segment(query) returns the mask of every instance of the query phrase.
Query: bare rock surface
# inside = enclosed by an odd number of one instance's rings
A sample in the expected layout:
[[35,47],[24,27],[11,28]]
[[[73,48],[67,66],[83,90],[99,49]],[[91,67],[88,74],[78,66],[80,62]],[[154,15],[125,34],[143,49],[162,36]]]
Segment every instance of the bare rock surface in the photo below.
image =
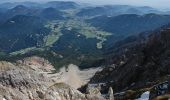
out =
[[[67,74],[65,74],[60,76],[58,72],[54,74],[52,72],[54,69],[50,63],[44,59],[43,58],[35,57],[30,58],[32,57],[21,60],[16,63],[12,63],[3,61],[0,62],[0,100],[104,100],[104,98],[100,95],[98,95],[84,94],[75,89],[74,86],[70,86],[68,79],[66,80],[68,81],[63,81],[59,80],[59,76],[62,77]],[[75,84],[80,82],[82,81],[78,78],[73,81],[70,83]],[[70,78],[72,77],[72,79],[77,78],[73,74]],[[77,70],[76,70],[72,72],[77,72]]]

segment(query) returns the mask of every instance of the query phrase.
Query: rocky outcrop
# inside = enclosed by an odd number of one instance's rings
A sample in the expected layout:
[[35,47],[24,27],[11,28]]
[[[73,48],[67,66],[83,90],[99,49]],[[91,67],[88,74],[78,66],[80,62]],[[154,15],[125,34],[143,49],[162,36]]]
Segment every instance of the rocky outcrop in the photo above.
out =
[[109,96],[109,100],[114,100],[114,96],[112,87],[110,87],[109,90],[108,94]]
[[[170,88],[170,82],[168,81],[164,82],[163,82],[156,85],[152,87],[152,89],[150,91],[150,98],[151,100],[156,98],[161,98],[158,96],[166,95],[164,94],[169,94]],[[160,99],[158,99],[158,100],[159,100]]]
[[[106,58],[106,62],[108,67],[104,68],[101,72],[97,72],[90,82],[91,84],[98,83],[106,83],[106,86],[103,86],[101,90],[105,93],[106,93],[109,88],[109,87],[113,87],[114,91],[119,93],[119,92],[123,91],[132,90],[137,90],[145,88],[149,88],[162,82],[169,80],[170,76],[169,77],[170,72],[169,68],[170,62],[170,29],[168,28],[160,29],[156,31],[155,31],[145,39],[144,39],[130,43],[131,45],[122,46],[118,53],[114,53],[113,55],[109,55],[109,58]],[[136,97],[132,98],[129,99],[135,99]],[[123,100],[125,99],[121,99],[119,100]],[[170,27],[170,24],[169,26],[166,27]]]
[[58,82],[58,78],[54,78],[54,77],[58,77],[57,74],[53,74],[52,72],[54,68],[51,66],[49,62],[42,58],[36,57],[32,57],[21,60],[15,63],[13,63],[2,61],[0,63],[0,100],[104,100],[106,99],[101,96],[101,94],[93,94],[95,93],[84,94],[68,85],[66,83]]

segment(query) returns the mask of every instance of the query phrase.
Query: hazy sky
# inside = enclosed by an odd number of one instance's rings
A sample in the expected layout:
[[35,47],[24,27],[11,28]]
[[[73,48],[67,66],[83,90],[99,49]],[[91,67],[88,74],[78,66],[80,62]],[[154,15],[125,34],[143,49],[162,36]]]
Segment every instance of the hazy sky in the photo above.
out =
[[[149,6],[161,8],[169,8],[170,10],[170,0],[57,0],[60,1],[72,1],[85,3],[100,4],[123,4],[127,5],[126,4],[130,5],[145,6]],[[35,2],[39,1],[41,2],[52,1],[58,1],[56,0],[2,0],[7,2],[8,1],[37,1]]]

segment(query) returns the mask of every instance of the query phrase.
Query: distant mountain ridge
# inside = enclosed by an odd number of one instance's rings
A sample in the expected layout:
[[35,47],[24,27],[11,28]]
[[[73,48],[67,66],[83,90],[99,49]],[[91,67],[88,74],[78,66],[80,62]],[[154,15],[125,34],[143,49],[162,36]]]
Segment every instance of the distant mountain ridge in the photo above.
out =
[[[130,40],[134,37],[130,35],[138,35],[140,32],[153,30],[166,24],[170,23],[170,16],[168,15],[158,14],[157,10],[153,8],[149,7],[137,7],[125,5],[114,5],[96,6],[98,7],[90,6],[82,6],[74,2],[52,1],[54,2],[42,3],[42,4],[31,2],[10,3],[0,4],[0,22],[0,52],[2,60],[7,59],[17,59],[29,56],[36,55],[49,59],[57,68],[71,63],[78,65],[82,68],[86,68],[99,66],[101,62],[96,63],[95,61],[100,61],[103,57],[103,52],[106,48],[110,48],[110,45],[124,40],[126,38],[131,36],[132,37],[126,40],[132,41]],[[149,14],[153,12],[156,14]],[[124,43],[122,41],[122,46]],[[87,12],[90,11],[90,13]]]
[[65,2],[66,1],[50,1],[52,2],[48,2],[43,6],[49,7],[53,7],[59,9],[74,9],[78,7],[79,5],[77,3],[69,1]]
[[130,14],[122,14],[122,15],[110,17],[111,16],[101,16],[97,17],[87,20],[90,24],[100,28],[106,31],[119,34],[129,34],[138,33],[146,31],[153,30],[169,23],[170,23],[170,16],[168,15],[151,14],[142,15]]
[[9,2],[1,3],[0,5],[1,7],[0,8],[5,8],[9,9],[13,8],[18,5],[21,5],[32,8],[42,8],[53,7],[59,9],[69,9],[73,8],[73,9],[79,6],[77,3],[69,1],[53,1],[41,3],[35,2],[31,2],[27,1],[25,2]]
[[[43,100],[49,97],[51,100],[60,98],[75,100],[79,99],[86,100],[107,100],[134,100],[140,100],[136,98],[141,97],[147,93],[147,99],[154,100],[150,97],[160,96],[162,94],[169,93],[170,80],[170,17],[169,12],[163,12],[151,7],[145,6],[140,7],[136,6],[122,5],[109,5],[99,6],[78,4],[74,2],[52,1],[53,2],[41,3],[28,2],[8,3],[0,4],[0,85],[1,89],[6,90],[5,92],[1,91],[0,98],[7,100],[7,97],[14,99],[18,97],[22,99],[23,95],[26,99],[38,99]],[[82,94],[62,83],[56,84],[55,79],[61,82],[71,82],[71,86],[77,85],[76,88],[83,84],[80,79],[88,81],[92,74],[93,76],[88,84],[79,89],[86,94]],[[77,65],[81,69],[86,69],[85,73],[81,71],[73,65]],[[95,98],[101,95],[105,97],[100,99]],[[74,91],[79,94],[74,95]],[[76,68],[72,68],[67,65],[69,65]],[[17,89],[18,92],[12,92]],[[98,69],[102,68],[102,72]],[[75,77],[75,80],[70,79]],[[37,90],[35,92],[35,85]],[[162,88],[166,89],[164,92]],[[99,71],[94,75],[97,70]],[[30,86],[34,86],[31,89]],[[18,96],[18,94],[24,94]]]
[[165,12],[162,12],[154,8],[146,6],[140,7],[131,6],[127,5],[108,5],[104,6],[94,7],[84,8],[77,13],[77,16],[90,16],[88,17],[95,16],[100,16],[104,15],[111,16],[115,16],[123,14],[136,14],[141,15],[151,13],[162,14]]

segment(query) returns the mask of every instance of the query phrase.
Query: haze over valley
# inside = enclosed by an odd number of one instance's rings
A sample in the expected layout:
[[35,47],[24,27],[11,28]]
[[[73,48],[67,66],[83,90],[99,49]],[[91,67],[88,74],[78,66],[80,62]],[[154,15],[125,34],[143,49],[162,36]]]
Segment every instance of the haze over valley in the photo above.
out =
[[138,0],[102,1],[98,0],[90,1],[57,1],[39,0],[35,1],[13,0],[8,0],[6,1],[0,2],[0,99],[5,100],[168,100],[170,96],[169,93],[169,78],[170,72],[169,68],[170,62],[170,11],[167,4],[170,3],[166,0],[163,0],[160,5],[158,0],[145,2],[147,1]]

